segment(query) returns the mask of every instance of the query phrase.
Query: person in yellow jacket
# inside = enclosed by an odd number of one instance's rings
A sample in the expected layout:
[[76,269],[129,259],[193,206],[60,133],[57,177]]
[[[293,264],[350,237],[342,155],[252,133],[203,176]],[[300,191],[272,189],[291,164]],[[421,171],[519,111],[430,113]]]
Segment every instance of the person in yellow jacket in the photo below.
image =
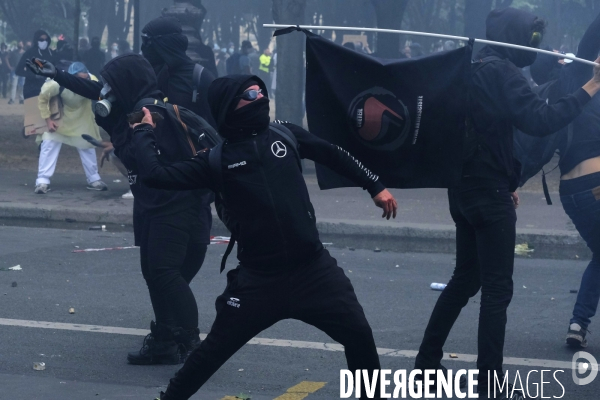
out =
[[[38,99],[38,103],[42,118],[46,120],[48,131],[36,138],[36,142],[40,144],[40,149],[38,173],[34,192],[38,194],[44,194],[49,191],[50,179],[54,173],[58,156],[63,143],[77,148],[87,179],[87,188],[91,190],[106,191],[107,187],[98,174],[97,158],[94,146],[82,138],[81,134],[87,134],[100,141],[99,127],[95,123],[91,100],[87,99],[76,94],[67,89],[61,90],[59,84],[53,80],[47,80],[42,87]],[[51,120],[50,102],[53,96],[61,95],[63,106],[63,112],[60,121]],[[85,79],[97,80],[97,78],[90,74],[84,64],[80,62],[75,62],[69,67],[68,72]]]
[[270,48],[266,47],[263,52],[259,59],[260,63],[258,74],[260,78],[264,81],[269,89],[271,85],[272,60]]

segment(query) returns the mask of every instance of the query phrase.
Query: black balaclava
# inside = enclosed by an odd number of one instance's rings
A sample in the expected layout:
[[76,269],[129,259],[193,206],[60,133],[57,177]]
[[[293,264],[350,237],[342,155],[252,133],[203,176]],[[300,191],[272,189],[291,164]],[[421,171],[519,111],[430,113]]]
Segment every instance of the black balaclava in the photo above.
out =
[[[259,133],[267,130],[270,122],[269,110],[269,101],[266,86],[262,80],[256,76],[248,75],[229,75],[217,79],[212,82],[208,90],[208,101],[210,105],[212,114],[217,124],[219,134],[227,139],[233,140],[243,138],[255,133]],[[235,109],[240,99],[236,97],[241,95],[246,89],[253,85],[258,85],[262,90],[264,97],[256,100],[236,110]]]
[[[560,58],[544,54],[538,54],[535,62],[530,67],[531,78],[534,80],[536,84],[541,85],[553,80],[558,79],[562,66],[559,62]],[[546,47],[545,50],[552,51],[551,47]]]
[[151,21],[143,28],[142,33],[150,37],[150,45],[143,43],[141,49],[144,56],[150,63],[158,75],[159,71],[163,68],[165,64],[170,68],[175,68],[183,64],[194,62],[185,54],[188,47],[188,39],[182,32],[181,22],[177,18],[171,17],[160,17]]
[[[496,9],[491,11],[486,20],[486,38],[490,40],[531,47],[530,45],[537,17],[529,12],[510,7],[508,8]],[[482,49],[480,53],[484,56],[495,55],[507,59],[520,68],[533,64],[535,62],[537,53],[529,51],[489,45]]]

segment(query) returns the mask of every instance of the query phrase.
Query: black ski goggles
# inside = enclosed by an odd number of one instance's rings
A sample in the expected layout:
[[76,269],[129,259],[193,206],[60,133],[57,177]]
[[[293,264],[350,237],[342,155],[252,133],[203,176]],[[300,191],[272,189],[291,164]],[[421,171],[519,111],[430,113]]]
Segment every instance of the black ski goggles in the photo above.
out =
[[253,89],[251,90],[245,91],[242,95],[236,96],[236,98],[240,98],[247,101],[253,101],[257,99],[258,99],[259,94],[262,94],[262,89],[255,90]]
[[539,48],[540,45],[543,39],[543,33],[539,32],[533,32],[531,37],[529,45],[534,48]]

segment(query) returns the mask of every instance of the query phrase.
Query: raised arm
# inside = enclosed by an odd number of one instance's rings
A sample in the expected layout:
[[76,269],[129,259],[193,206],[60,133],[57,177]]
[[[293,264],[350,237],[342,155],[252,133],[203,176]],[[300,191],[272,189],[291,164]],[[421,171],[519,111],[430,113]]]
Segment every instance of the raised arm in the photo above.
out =
[[319,163],[329,168],[352,181],[364,189],[368,191],[376,205],[384,210],[383,217],[389,218],[393,215],[394,219],[397,211],[397,202],[391,194],[379,180],[379,177],[373,173],[358,160],[352,156],[349,152],[336,145],[330,143],[294,124],[280,121],[274,121],[287,127],[295,136],[298,142],[298,148],[301,158],[306,158]]
[[19,66],[23,62],[23,66],[27,65],[27,67],[33,74],[48,77],[55,80],[58,84],[83,97],[93,100],[98,100],[100,92],[103,86],[100,82],[89,79],[89,80],[72,75],[58,69],[49,61],[39,59],[25,60],[23,57]]

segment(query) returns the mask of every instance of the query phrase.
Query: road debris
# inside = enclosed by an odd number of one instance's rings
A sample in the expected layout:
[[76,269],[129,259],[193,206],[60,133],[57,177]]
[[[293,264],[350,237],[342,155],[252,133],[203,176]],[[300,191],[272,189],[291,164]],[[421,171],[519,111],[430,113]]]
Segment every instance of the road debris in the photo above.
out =
[[439,291],[443,291],[446,288],[447,284],[439,283],[434,283],[436,282],[432,283],[431,282],[430,288],[433,290]]
[[76,222],[76,219],[70,218],[65,218],[65,221],[69,223],[73,223]]
[[376,249],[375,247],[374,252],[381,252],[381,249],[377,248]]
[[123,247],[103,248],[93,248],[74,250],[71,252],[75,253],[91,252],[106,251],[119,250],[132,249],[139,248],[139,246],[125,246],[127,247]]
[[450,353],[449,356],[449,357],[454,359],[458,358],[458,355],[454,353]]
[[11,287],[15,288],[16,287],[18,286],[16,281],[14,281],[13,283],[12,281]]
[[34,362],[33,365],[33,369],[36,370],[41,371],[45,370],[45,363],[43,362]]
[[211,236],[210,239],[210,244],[228,244],[230,241],[230,237],[220,236]]
[[90,225],[89,230],[96,231],[106,231],[106,225],[101,225],[99,226],[91,226]]
[[6,268],[4,268],[0,269],[0,270],[5,271],[22,271],[22,269],[20,265],[17,265],[12,267]]
[[69,314],[74,314],[75,313],[75,309],[73,308],[69,308]]
[[528,243],[524,243],[522,244],[517,244],[515,247],[515,254],[522,256],[526,256],[533,252],[534,250],[533,248],[529,248]]
[[238,372],[243,372],[244,370],[245,369],[242,368],[238,369]]
[[352,247],[347,248],[351,251],[354,251],[356,249]]

